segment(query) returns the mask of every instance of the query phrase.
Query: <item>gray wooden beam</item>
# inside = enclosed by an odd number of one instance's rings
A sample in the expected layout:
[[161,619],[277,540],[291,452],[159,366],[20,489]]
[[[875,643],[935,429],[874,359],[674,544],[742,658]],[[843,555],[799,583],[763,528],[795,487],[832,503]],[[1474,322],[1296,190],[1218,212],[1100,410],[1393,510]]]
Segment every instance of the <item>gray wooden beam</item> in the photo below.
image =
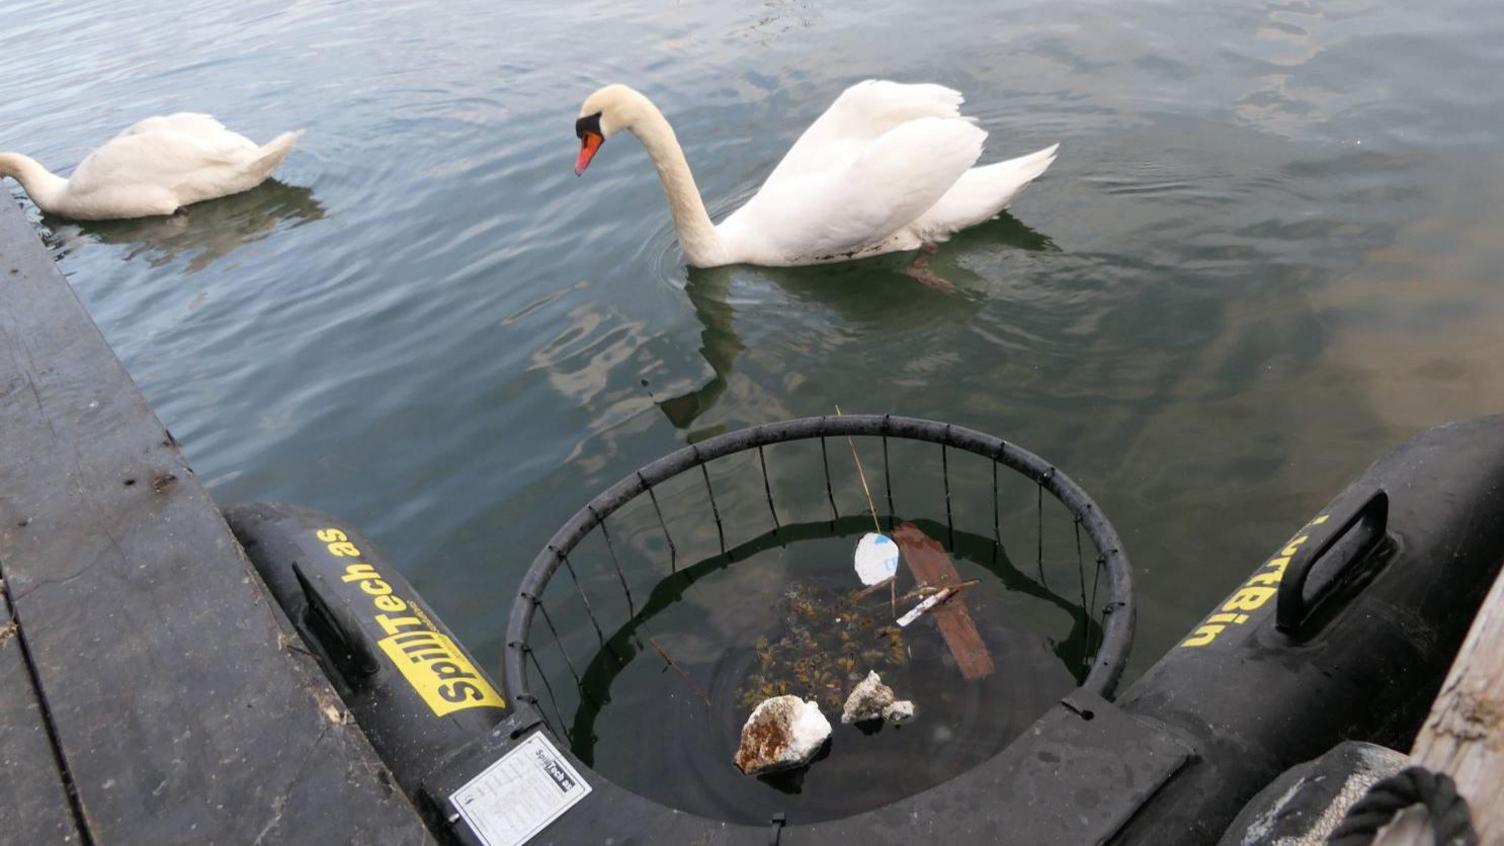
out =
[[313,662],[288,646],[296,639],[176,445],[114,355],[12,199],[0,193],[0,563],[67,772],[76,787],[87,836],[97,843],[428,842],[429,834]]
[[0,600],[0,798],[0,832],[10,842],[34,844],[79,843],[79,838],[40,702],[28,671],[17,627],[11,618],[6,603]]

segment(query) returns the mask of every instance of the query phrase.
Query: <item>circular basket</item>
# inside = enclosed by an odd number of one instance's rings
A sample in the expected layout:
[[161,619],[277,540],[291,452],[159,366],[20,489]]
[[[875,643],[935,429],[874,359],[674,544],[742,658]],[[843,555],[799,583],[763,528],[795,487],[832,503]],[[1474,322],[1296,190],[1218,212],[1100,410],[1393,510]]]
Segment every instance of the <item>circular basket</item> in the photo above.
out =
[[[1045,491],[1066,508],[1074,526],[1077,563],[1080,574],[1082,616],[1099,613],[1098,643],[1080,687],[1110,699],[1125,668],[1132,639],[1134,615],[1130,564],[1115,529],[1089,496],[1070,477],[1030,451],[978,431],[941,422],[889,415],[840,415],[796,419],[757,426],[719,436],[682,448],[645,466],[604,491],[566,522],[537,556],[524,576],[511,610],[506,637],[503,685],[507,694],[519,701],[538,705],[534,683],[540,680],[553,702],[562,729],[567,724],[532,645],[535,622],[542,618],[577,688],[582,685],[580,672],[565,646],[543,597],[552,579],[563,569],[584,612],[604,653],[609,650],[607,632],[570,557],[584,538],[599,529],[604,536],[617,579],[632,609],[627,577],[618,559],[605,523],[613,514],[646,494],[660,525],[673,572],[678,572],[678,551],[655,492],[668,481],[698,467],[723,554],[727,552],[723,516],[707,464],[755,450],[774,535],[784,529],[769,478],[765,447],[818,438],[832,525],[839,516],[832,487],[827,438],[882,440],[882,472],[891,526],[893,489],[887,458],[889,441],[927,442],[938,446],[944,486],[946,526],[953,536],[950,450],[960,450],[992,462],[992,534],[997,545],[1003,543],[998,531],[998,466],[1016,472],[1037,486],[1041,516]],[[1084,532],[1096,554],[1089,601],[1081,540]],[[1097,587],[1105,572],[1105,602],[1096,606]],[[1043,582],[1043,525],[1039,534],[1040,577]],[[1088,626],[1087,645],[1094,639]]]

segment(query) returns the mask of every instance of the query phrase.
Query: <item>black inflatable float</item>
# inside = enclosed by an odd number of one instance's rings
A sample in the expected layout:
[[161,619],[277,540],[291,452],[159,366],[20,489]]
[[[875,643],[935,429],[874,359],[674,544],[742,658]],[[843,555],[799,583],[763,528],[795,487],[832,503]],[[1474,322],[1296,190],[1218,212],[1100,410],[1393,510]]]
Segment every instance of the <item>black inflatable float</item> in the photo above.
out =
[[447,757],[487,732],[507,714],[506,702],[486,675],[394,567],[384,560],[377,548],[356,529],[319,512],[295,506],[256,504],[227,508],[225,518],[275,598],[403,790],[416,800],[435,771],[447,765]]
[[554,739],[531,704],[509,702],[372,544],[347,524],[305,509],[257,504],[227,510],[228,521],[300,635],[318,659],[404,790],[418,802],[440,839],[475,844],[830,844],[834,843],[1215,844],[1247,802],[1285,771],[1351,740],[1407,749],[1504,557],[1504,415],[1445,425],[1421,434],[1378,461],[1252,571],[1183,640],[1113,702],[1082,689],[1069,695],[1001,753],[950,781],[872,812],[808,825],[775,817],[764,827],[734,825],[678,812],[620,789],[582,764]]

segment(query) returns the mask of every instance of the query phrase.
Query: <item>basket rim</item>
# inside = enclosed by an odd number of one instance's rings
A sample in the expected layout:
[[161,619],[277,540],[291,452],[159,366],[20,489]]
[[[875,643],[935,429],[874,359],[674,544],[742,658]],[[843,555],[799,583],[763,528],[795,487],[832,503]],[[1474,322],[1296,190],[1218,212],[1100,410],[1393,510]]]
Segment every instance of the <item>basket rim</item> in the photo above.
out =
[[1065,473],[1024,447],[967,427],[932,420],[888,414],[845,414],[798,418],[747,427],[680,448],[641,467],[596,496],[563,524],[536,556],[524,576],[509,613],[502,676],[504,694],[517,701],[536,702],[528,683],[526,664],[527,638],[542,591],[574,546],[615,511],[662,482],[721,457],[774,444],[836,436],[890,437],[941,444],[989,458],[1027,476],[1065,505],[1090,536],[1099,553],[1097,560],[1107,573],[1107,602],[1103,609],[1103,636],[1089,672],[1079,687],[1110,699],[1127,665],[1135,623],[1131,565],[1116,529],[1090,496]]

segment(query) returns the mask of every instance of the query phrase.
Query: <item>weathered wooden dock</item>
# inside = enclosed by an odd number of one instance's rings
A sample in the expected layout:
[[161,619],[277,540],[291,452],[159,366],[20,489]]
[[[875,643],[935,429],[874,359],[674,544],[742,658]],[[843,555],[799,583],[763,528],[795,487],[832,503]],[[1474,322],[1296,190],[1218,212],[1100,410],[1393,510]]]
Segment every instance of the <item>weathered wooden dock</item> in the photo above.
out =
[[[1469,803],[1473,825],[1481,844],[1504,844],[1504,810],[1496,798],[1504,786],[1504,576],[1495,581],[1410,752],[1414,762],[1434,772],[1447,774],[1455,780],[1459,795]],[[1375,839],[1376,846],[1430,846],[1435,841],[1425,815],[1418,807],[1404,813]]]
[[429,833],[311,659],[292,647],[297,637],[270,598],[179,449],[114,355],[10,195],[0,194],[0,576],[0,839],[16,843],[423,843]]

